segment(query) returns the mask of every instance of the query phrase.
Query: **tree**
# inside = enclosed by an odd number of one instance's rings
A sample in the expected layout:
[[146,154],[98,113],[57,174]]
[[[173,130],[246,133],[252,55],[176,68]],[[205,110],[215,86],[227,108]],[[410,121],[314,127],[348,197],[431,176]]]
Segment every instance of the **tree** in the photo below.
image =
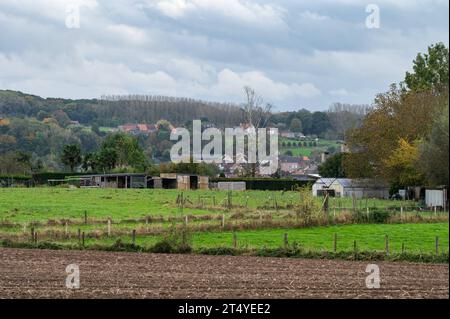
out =
[[[360,128],[354,129],[349,136],[348,141],[351,151],[349,158],[346,162],[347,173],[352,177],[382,177],[393,185],[403,186],[420,184],[424,182],[423,177],[433,180],[437,170],[441,170],[439,174],[446,176],[443,182],[448,183],[448,155],[443,155],[436,145],[440,145],[448,148],[448,143],[442,140],[446,138],[444,121],[449,119],[441,114],[443,106],[447,106],[446,112],[448,113],[448,49],[441,44],[429,47],[428,55],[419,54],[414,62],[414,73],[407,73],[405,80],[406,87],[393,84],[388,92],[377,95],[373,109],[369,111]],[[435,122],[437,117],[441,118],[439,123]]]
[[339,153],[329,157],[324,163],[319,166],[319,173],[322,177],[329,178],[346,178],[347,176],[345,172],[345,169],[344,162],[346,159],[347,154],[345,153]]
[[442,42],[428,47],[428,54],[419,53],[413,63],[413,73],[406,72],[405,81],[406,86],[409,90],[414,91],[434,90],[441,91],[448,87],[449,83],[449,50]]
[[448,99],[446,104],[443,108],[441,112],[434,122],[430,136],[422,140],[419,146],[419,155],[418,166],[422,173],[427,177],[429,184],[433,186],[444,185],[448,185],[449,181],[449,110]]
[[[247,123],[255,129],[255,133],[257,134],[259,128],[266,126],[271,114],[272,105],[268,103],[264,104],[262,97],[255,92],[255,90],[247,86],[243,88],[244,90],[246,98],[246,102],[244,105],[243,111],[246,117]],[[251,163],[244,169],[250,173],[251,177],[255,177],[258,167],[258,163]]]
[[102,150],[107,150],[109,151],[103,154],[114,154],[110,151],[114,149],[115,159],[115,166],[121,168],[132,167],[141,170],[145,170],[148,163],[143,150],[139,145],[138,141],[135,137],[122,133],[115,133],[108,136],[105,140],[102,145]]
[[410,143],[401,137],[398,142],[398,146],[392,154],[385,161],[384,165],[387,171],[386,172],[390,179],[392,184],[396,185],[398,187],[402,187],[422,185],[424,178],[418,168],[417,163],[419,152],[418,153],[417,141]]
[[447,97],[443,94],[437,95],[430,91],[414,92],[405,92],[394,85],[388,93],[380,94],[376,97],[374,109],[370,111],[359,128],[352,130],[347,141],[353,154],[356,154],[354,160],[350,160],[353,164],[355,169],[348,167],[347,173],[352,177],[358,177],[361,172],[360,168],[367,166],[355,163],[356,159],[364,161],[370,166],[370,170],[367,170],[363,173],[371,172],[374,177],[380,177],[386,180],[392,180],[386,167],[386,160],[392,156],[399,146],[398,140],[402,138],[409,143],[425,138],[429,133],[431,129],[433,121],[440,107],[446,101]]
[[314,112],[312,115],[312,121],[311,134],[316,134],[314,135],[322,136],[327,130],[331,128],[331,127],[328,116],[325,112]]
[[79,145],[75,144],[70,144],[72,145],[66,145],[64,146],[62,151],[61,160],[63,164],[70,167],[70,171],[73,172],[75,168],[76,167],[81,164],[82,159],[81,154],[81,149]]
[[297,118],[293,118],[291,121],[290,126],[290,131],[295,132],[301,132],[302,130],[302,125],[301,121]]

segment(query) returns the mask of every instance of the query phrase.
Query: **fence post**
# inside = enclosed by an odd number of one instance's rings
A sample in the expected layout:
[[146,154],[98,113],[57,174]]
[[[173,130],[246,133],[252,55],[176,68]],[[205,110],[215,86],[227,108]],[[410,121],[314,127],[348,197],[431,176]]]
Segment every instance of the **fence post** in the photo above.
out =
[[337,233],[335,233],[334,236],[334,241],[333,248],[335,254],[337,251],[337,242],[338,238],[337,237]]
[[435,249],[436,255],[439,255],[439,238],[440,237],[436,236],[435,241]]
[[355,254],[356,256],[357,250],[357,241],[355,240],[354,239],[353,248]]
[[133,229],[132,234],[132,245],[135,246],[136,238],[136,231],[137,230]]
[[67,238],[68,234],[68,223],[66,220],[65,225],[65,235]]
[[107,234],[109,238],[111,235],[111,218],[108,218],[107,225]]
[[288,235],[286,232],[284,235],[284,248],[287,249],[288,247]]
[[38,234],[36,231],[34,234],[34,243],[37,244],[38,240]]
[[237,248],[237,237],[236,232],[233,232],[233,248]]
[[188,219],[188,215],[186,215],[185,218],[185,224],[187,227],[189,220]]
[[386,255],[389,255],[389,236],[387,235],[385,235],[385,247]]
[[34,240],[34,227],[31,227],[31,232],[30,230],[31,238],[31,242],[35,241]]
[[82,247],[85,247],[85,232],[82,232]]
[[84,211],[84,223],[87,224],[88,223],[87,220],[87,211]]
[[78,229],[78,243],[81,244],[81,229]]

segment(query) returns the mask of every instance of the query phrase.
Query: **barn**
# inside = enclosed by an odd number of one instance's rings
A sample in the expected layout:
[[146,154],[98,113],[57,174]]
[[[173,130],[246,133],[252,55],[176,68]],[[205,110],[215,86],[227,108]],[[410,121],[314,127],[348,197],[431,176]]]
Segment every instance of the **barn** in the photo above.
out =
[[80,186],[85,187],[116,188],[122,189],[133,188],[146,188],[169,189],[180,189],[184,190],[193,189],[209,189],[209,178],[205,176],[169,173],[158,176],[150,176],[144,173],[118,173],[114,174],[100,174],[80,176],[76,178],[80,182]]

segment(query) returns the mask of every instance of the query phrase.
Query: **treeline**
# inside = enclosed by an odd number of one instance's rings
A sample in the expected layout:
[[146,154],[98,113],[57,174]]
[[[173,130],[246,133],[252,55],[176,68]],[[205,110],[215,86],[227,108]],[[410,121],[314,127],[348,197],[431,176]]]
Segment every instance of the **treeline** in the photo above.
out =
[[104,96],[100,99],[84,100],[73,100],[49,98],[45,99],[37,96],[6,90],[0,90],[0,116],[9,117],[34,117],[41,121],[47,118],[53,118],[63,127],[69,125],[71,121],[77,121],[84,125],[114,127],[128,123],[146,123],[151,124],[164,119],[177,126],[182,126],[194,119],[200,119],[211,122],[220,127],[232,127],[241,123],[243,116],[242,109],[235,105],[223,103],[199,101],[195,99],[140,95],[118,96]]

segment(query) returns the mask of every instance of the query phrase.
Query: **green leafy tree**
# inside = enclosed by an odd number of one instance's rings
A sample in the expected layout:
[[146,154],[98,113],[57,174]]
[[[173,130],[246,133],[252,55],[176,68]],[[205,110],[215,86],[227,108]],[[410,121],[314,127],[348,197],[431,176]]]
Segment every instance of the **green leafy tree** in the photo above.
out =
[[449,181],[449,107],[448,102],[434,122],[430,136],[423,140],[419,147],[419,157],[418,166],[428,179],[429,183],[434,186],[441,185],[448,185]]
[[449,87],[449,66],[448,62],[449,58],[449,50],[442,42],[428,47],[428,53],[426,54],[419,53],[413,63],[413,72],[406,72],[405,82],[408,89],[413,91],[434,90],[442,90]]
[[302,130],[302,125],[301,121],[297,118],[293,118],[291,121],[290,126],[290,131],[295,132],[301,132]]
[[346,159],[347,154],[343,153],[339,153],[329,157],[323,164],[319,166],[319,173],[322,177],[329,178],[346,178],[347,174],[345,173],[345,169],[344,162]]
[[70,144],[72,145],[66,145],[64,146],[62,151],[61,160],[63,164],[70,167],[71,172],[73,172],[75,168],[76,167],[81,164],[82,160],[81,153],[81,149],[79,145],[75,144]]
[[105,149],[114,149],[117,156],[116,159],[116,167],[121,168],[131,167],[135,168],[139,170],[145,170],[147,163],[148,165],[143,149],[139,145],[138,140],[133,136],[122,133],[115,133],[108,136],[105,140],[102,146],[102,150]]

